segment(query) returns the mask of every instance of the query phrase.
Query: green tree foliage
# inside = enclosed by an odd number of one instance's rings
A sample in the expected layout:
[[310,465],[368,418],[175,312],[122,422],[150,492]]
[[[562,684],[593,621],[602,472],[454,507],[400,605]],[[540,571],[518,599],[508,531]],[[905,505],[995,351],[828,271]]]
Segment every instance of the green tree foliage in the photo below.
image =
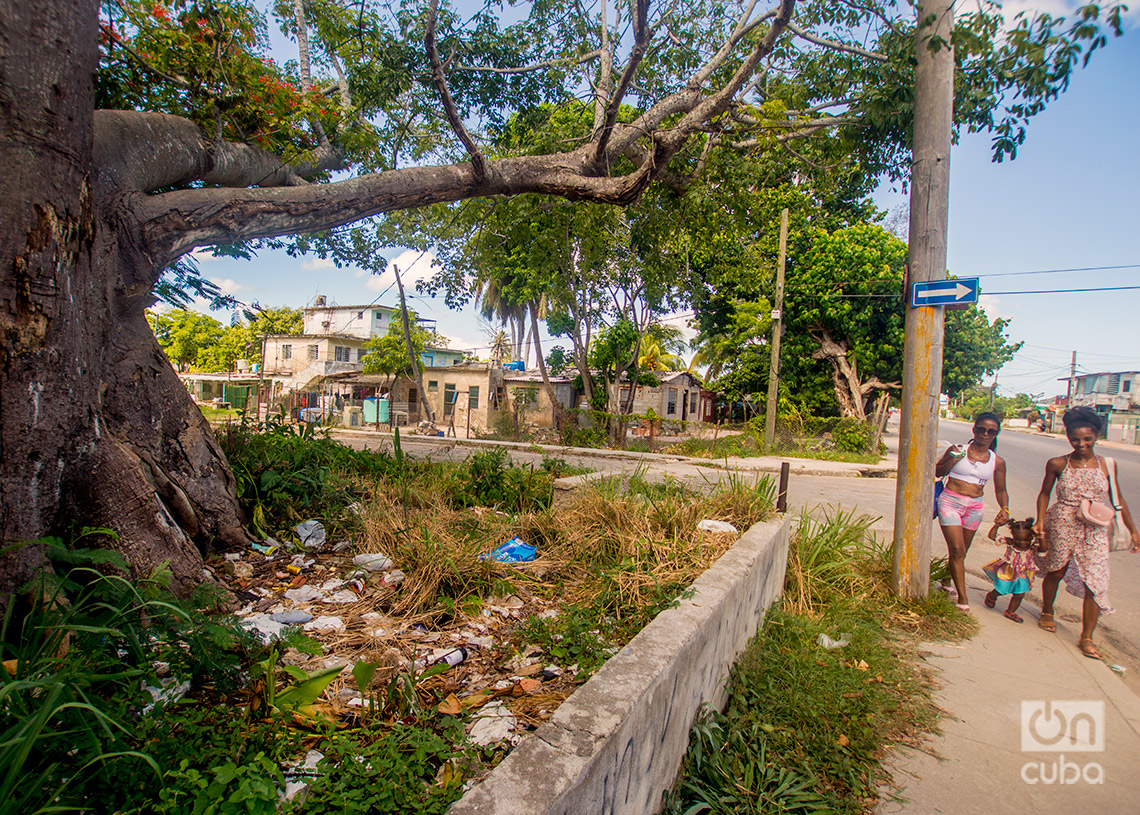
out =
[[223,326],[216,320],[198,312],[185,310],[152,311],[149,316],[156,338],[172,363],[181,371],[185,371],[196,366],[203,349],[218,343],[224,335]]
[[1003,420],[1021,416],[1034,407],[1034,401],[1028,394],[1020,393],[1012,397],[999,396],[989,387],[974,386],[958,394],[953,410],[956,416],[970,422],[977,414],[987,411],[996,412]]
[[996,318],[991,322],[983,310],[973,304],[967,310],[947,310],[945,314],[942,389],[951,399],[957,399],[966,391],[978,385],[984,377],[993,375],[1021,349],[1023,342],[1009,343],[1005,333],[1010,321],[1003,318]]
[[246,311],[253,319],[248,322],[239,319],[231,326],[223,326],[216,320],[198,312],[181,309],[151,312],[149,319],[160,345],[166,352],[169,358],[184,370],[191,368],[205,372],[219,372],[232,371],[237,360],[243,359],[252,364],[261,362],[264,336],[272,334],[299,335],[303,329],[303,318],[300,309],[277,307]]
[[[367,344],[367,353],[362,361],[364,373],[372,374],[377,373],[391,377],[412,375],[412,368],[401,321],[393,319],[386,334],[370,339]],[[408,315],[413,350],[418,359],[429,348],[446,348],[447,340],[436,332],[422,327],[412,313]]]

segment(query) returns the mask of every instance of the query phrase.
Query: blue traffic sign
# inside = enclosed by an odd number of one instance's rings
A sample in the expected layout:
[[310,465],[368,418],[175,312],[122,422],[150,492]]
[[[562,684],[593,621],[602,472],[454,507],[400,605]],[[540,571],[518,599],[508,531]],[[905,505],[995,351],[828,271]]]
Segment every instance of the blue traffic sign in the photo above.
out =
[[916,282],[912,284],[910,303],[911,307],[962,305],[977,303],[979,295],[979,279],[975,278],[944,280]]

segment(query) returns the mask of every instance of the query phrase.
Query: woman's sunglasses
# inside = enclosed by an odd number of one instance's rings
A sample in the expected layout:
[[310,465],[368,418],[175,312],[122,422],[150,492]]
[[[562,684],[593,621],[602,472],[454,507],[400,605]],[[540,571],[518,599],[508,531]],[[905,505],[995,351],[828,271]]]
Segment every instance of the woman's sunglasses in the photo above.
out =
[[997,435],[999,431],[998,429],[994,429],[981,427],[976,427],[972,430],[975,434],[992,435]]

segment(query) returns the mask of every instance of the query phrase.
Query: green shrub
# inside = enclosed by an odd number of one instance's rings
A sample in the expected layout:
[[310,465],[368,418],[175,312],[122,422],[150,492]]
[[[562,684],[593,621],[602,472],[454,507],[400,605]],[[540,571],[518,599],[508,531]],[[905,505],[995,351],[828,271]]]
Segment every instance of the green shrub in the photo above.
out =
[[833,438],[837,448],[846,452],[857,453],[865,453],[869,451],[874,430],[870,423],[851,417],[845,417],[836,424],[832,432]]

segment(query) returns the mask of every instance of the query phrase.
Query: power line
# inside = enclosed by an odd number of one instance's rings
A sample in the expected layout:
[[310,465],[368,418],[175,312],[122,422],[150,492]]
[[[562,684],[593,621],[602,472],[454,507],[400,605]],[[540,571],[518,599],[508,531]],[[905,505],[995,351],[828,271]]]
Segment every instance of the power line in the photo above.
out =
[[1000,295],[1039,294],[1072,293],[1094,292],[1105,291],[1140,290],[1140,286],[1121,286],[1117,287],[1098,287],[1071,289],[1049,290],[998,291],[994,292],[984,291],[980,294],[993,296]]
[[1123,265],[1058,269],[997,273],[979,273],[972,276],[977,277],[997,277],[1068,273],[1096,271],[1107,271],[1140,268],[1140,264],[1127,264]]

